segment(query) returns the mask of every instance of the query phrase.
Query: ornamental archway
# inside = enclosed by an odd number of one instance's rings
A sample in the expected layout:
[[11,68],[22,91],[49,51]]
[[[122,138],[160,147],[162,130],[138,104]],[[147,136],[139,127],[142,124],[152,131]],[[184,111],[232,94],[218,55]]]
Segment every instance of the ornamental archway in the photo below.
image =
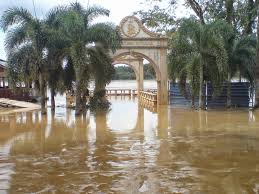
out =
[[168,81],[167,70],[167,65],[166,61],[167,55],[167,38],[163,35],[158,34],[151,32],[147,29],[146,29],[138,18],[134,16],[126,16],[120,23],[118,27],[118,31],[120,32],[122,39],[122,46],[115,53],[111,54],[113,58],[115,64],[121,63],[128,64],[133,67],[136,74],[138,85],[138,90],[143,90],[143,60],[146,59],[152,66],[156,73],[157,89],[157,100],[159,105],[164,105],[168,104],[168,89],[167,85]]

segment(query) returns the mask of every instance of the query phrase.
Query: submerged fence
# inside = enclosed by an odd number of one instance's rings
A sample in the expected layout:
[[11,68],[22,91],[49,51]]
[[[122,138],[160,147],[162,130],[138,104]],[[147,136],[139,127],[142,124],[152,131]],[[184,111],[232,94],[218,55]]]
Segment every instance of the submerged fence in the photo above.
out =
[[[252,91],[253,91],[250,86],[250,83],[246,82],[235,82],[231,83],[231,106],[240,107],[252,107],[253,105],[253,96]],[[225,107],[227,104],[227,84],[223,83],[221,92],[217,95],[213,95],[213,89],[212,85],[209,83],[205,85],[204,86],[203,90],[204,96],[205,106],[210,108],[211,107]],[[172,83],[171,81],[170,86],[170,104],[177,106],[190,106],[191,104],[191,97],[189,87],[188,83],[184,94],[180,91],[179,84],[177,83]],[[198,97],[195,97],[195,105],[198,106]]]

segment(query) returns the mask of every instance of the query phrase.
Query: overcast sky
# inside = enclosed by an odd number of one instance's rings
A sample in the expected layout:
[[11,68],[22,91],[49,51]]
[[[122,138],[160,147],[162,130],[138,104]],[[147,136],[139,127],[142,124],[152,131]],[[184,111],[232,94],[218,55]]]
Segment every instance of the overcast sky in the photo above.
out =
[[[100,18],[99,21],[109,21],[115,23],[116,25],[126,16],[131,15],[135,11],[143,9],[148,8],[148,5],[143,4],[144,0],[89,0],[89,5],[97,4],[110,10],[110,14],[109,18]],[[45,15],[48,11],[50,9],[58,5],[66,5],[71,2],[75,2],[75,0],[34,0],[35,4],[35,8],[37,17],[41,17]],[[22,6],[28,9],[34,14],[33,4],[33,0],[0,0],[0,15],[2,15],[3,11],[11,7],[16,6]],[[4,51],[4,41],[5,35],[1,30],[0,33],[0,59],[6,59],[6,55]],[[180,9],[177,9],[178,15],[184,15],[185,10],[180,6]],[[86,7],[88,3],[88,0],[76,0]],[[178,0],[181,1],[183,0]]]

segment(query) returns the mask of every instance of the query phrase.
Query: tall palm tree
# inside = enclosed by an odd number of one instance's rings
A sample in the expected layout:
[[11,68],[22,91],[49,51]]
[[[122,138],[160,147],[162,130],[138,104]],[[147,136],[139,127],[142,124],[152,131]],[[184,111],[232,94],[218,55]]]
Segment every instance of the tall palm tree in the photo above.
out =
[[[194,97],[197,92],[197,87],[199,90],[199,107],[203,109],[204,105],[203,89],[204,81],[210,81],[215,89],[216,94],[220,89],[221,82],[223,81],[226,76],[227,68],[227,52],[224,46],[224,40],[221,34],[214,30],[218,23],[214,22],[206,25],[202,25],[197,21],[193,19],[184,19],[181,23],[177,33],[179,34],[177,38],[177,47],[173,49],[171,53],[172,57],[170,57],[172,72],[174,71],[178,72],[178,78],[180,78],[180,83],[186,83],[186,80],[191,80],[191,86]],[[174,47],[174,43],[172,46]]]
[[82,109],[82,100],[81,98],[87,87],[90,76],[90,66],[91,62],[89,56],[89,51],[92,47],[96,43],[102,44],[105,48],[109,48],[114,51],[120,44],[120,37],[116,29],[112,24],[106,23],[101,23],[93,24],[94,19],[99,16],[109,16],[109,11],[101,7],[93,6],[85,9],[81,4],[76,2],[77,3],[72,3],[67,7],[60,7],[53,9],[50,13],[52,20],[51,22],[65,35],[68,41],[69,54],[71,57],[72,62],[74,66],[76,78],[76,114],[80,113]]
[[99,107],[97,106],[107,107],[109,104],[107,100],[105,98],[105,86],[111,81],[113,76],[115,72],[114,66],[112,64],[113,60],[112,59],[109,55],[108,53],[109,51],[99,44],[96,45],[96,46],[89,50],[90,59],[91,63],[91,72],[93,73],[93,77],[95,82],[94,95],[90,102],[91,102],[92,107]]
[[227,99],[227,107],[231,107],[231,78],[235,76],[239,72],[239,76],[244,78],[248,80],[252,85],[254,85],[255,75],[255,64],[256,66],[255,60],[256,40],[255,38],[251,36],[246,36],[248,37],[243,37],[235,39],[234,41],[230,43],[228,47],[229,55],[229,65],[228,78]]
[[255,103],[255,107],[258,108],[259,106],[259,1],[256,2],[257,18],[257,30],[256,35],[257,33],[257,39],[256,54],[256,90]]
[[[46,73],[45,70],[45,66],[46,62],[44,54],[45,45],[47,41],[44,22],[36,17],[33,17],[31,13],[26,9],[17,7],[13,7],[5,11],[2,16],[1,21],[1,27],[7,34],[5,41],[6,48],[8,56],[11,57],[9,61],[15,62],[21,62],[33,64],[33,68],[31,64],[30,68],[34,69],[35,74],[34,78],[38,77],[40,94],[41,98],[41,113],[44,114],[46,113],[45,101],[46,95],[45,88],[46,90],[46,81],[45,77]],[[27,60],[20,60],[14,58],[16,57],[22,56]]]
[[199,52],[197,50],[190,40],[191,39],[186,39],[181,35],[179,31],[172,36],[171,43],[173,48],[170,53],[169,56],[169,76],[172,80],[176,81],[177,78],[179,81],[179,88],[181,92],[185,97],[186,98],[188,98],[187,90],[186,85],[187,87],[187,82],[189,81],[191,100],[191,104],[194,109],[195,105],[195,96],[197,96],[199,92],[199,74],[200,56]]
[[50,18],[47,17],[46,22],[47,34],[48,40],[46,45],[47,53],[47,70],[48,74],[47,77],[48,85],[50,89],[51,99],[51,110],[55,110],[55,96],[57,92],[59,92],[63,93],[66,88],[66,82],[71,82],[72,80],[70,79],[64,80],[64,76],[65,70],[63,67],[68,64],[64,64],[69,61],[65,60],[65,59],[68,53],[67,44],[70,43],[66,41],[66,37],[64,37],[60,31],[56,30],[54,26],[52,26],[49,22]]

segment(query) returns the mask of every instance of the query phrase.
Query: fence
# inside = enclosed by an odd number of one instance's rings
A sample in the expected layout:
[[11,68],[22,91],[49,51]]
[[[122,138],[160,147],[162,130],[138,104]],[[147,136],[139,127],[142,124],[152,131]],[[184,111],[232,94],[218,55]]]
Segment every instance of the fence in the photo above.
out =
[[0,98],[8,98],[14,100],[28,101],[32,101],[32,96],[31,98],[30,91],[28,89],[22,88],[17,88],[15,92],[14,92],[9,88],[0,88]]
[[[231,106],[240,107],[247,107],[252,106],[252,98],[250,84],[247,82],[234,82],[232,83],[231,84]],[[203,90],[205,102],[206,107],[225,107],[227,103],[227,84],[223,83],[221,92],[217,95],[213,95],[213,88],[211,84],[210,83],[205,85],[204,86]],[[170,92],[169,90],[170,96],[170,104],[177,106],[190,106],[191,104],[191,98],[190,91],[188,83],[187,85],[185,95],[180,91],[178,83],[172,83],[171,81],[170,86]],[[198,97],[195,97],[195,104],[197,107],[198,103]]]

